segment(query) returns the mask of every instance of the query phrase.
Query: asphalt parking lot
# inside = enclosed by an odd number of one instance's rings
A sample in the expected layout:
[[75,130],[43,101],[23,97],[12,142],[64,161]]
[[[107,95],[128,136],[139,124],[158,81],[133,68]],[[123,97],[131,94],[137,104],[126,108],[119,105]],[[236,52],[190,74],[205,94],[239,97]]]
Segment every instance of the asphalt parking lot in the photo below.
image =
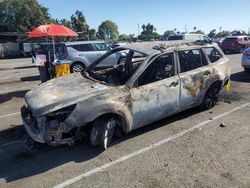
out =
[[63,146],[55,148],[45,145],[36,148],[28,152],[25,143],[26,134],[22,125],[19,110],[24,103],[23,97],[26,92],[40,83],[37,68],[31,64],[31,59],[20,59],[0,60],[0,187],[250,187],[250,94],[250,75],[244,73],[240,65],[241,54],[227,54],[232,68],[231,83],[231,92],[221,91],[219,104],[210,110],[204,111],[198,108],[191,109],[182,113],[139,129],[114,141],[113,145],[105,151],[90,146],[87,140],[76,143],[73,147]]

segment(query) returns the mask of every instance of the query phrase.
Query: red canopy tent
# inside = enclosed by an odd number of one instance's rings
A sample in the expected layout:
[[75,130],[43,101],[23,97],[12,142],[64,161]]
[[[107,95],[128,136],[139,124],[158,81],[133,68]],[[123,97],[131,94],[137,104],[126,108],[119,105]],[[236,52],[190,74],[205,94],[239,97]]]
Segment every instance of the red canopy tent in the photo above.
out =
[[74,37],[78,36],[78,34],[72,30],[62,25],[52,24],[48,24],[50,25],[43,25],[39,26],[31,31],[28,35],[29,38],[42,37],[52,37],[53,50],[54,56],[54,61],[55,59],[55,37],[64,36]]

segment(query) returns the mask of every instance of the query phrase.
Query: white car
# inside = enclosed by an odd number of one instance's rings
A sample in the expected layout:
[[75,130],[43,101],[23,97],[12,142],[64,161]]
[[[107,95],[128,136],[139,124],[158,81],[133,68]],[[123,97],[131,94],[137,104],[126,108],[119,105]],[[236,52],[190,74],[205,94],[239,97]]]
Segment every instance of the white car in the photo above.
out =
[[242,57],[241,63],[243,68],[244,68],[245,72],[246,72],[250,73],[250,48],[248,48],[244,50]]

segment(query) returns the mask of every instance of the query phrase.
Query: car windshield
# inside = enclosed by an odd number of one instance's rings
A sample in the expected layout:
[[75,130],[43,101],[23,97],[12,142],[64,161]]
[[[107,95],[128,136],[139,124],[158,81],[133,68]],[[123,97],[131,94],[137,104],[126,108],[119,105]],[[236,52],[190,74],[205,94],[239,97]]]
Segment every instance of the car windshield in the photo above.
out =
[[83,76],[88,77],[102,83],[110,85],[117,86],[125,84],[131,77],[138,68],[145,60],[147,56],[145,54],[131,50],[127,49],[129,50],[122,50],[111,52],[108,53],[101,57],[95,62],[87,68],[85,72],[83,72]]

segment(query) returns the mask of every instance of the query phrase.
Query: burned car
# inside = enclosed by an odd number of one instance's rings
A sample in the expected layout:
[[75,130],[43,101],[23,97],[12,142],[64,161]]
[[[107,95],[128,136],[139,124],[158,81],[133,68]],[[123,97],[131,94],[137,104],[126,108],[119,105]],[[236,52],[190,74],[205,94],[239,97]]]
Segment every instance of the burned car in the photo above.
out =
[[[86,132],[90,139],[91,145],[107,148],[117,130],[127,133],[133,130],[182,111],[200,105],[206,109],[212,108],[217,102],[220,90],[228,82],[230,75],[230,68],[228,64],[228,60],[219,47],[215,44],[205,44],[180,41],[169,41],[167,42],[148,42],[128,44],[114,49],[105,54],[80,73],[74,73],[68,76],[62,77],[52,80],[46,82],[28,92],[25,96],[25,100],[27,105],[22,107],[21,112],[22,117],[25,128],[30,137],[37,142],[51,144],[49,145],[71,144],[78,139]],[[99,65],[107,58],[111,55],[121,51],[127,51],[126,59],[123,63],[102,69],[98,69]]]

